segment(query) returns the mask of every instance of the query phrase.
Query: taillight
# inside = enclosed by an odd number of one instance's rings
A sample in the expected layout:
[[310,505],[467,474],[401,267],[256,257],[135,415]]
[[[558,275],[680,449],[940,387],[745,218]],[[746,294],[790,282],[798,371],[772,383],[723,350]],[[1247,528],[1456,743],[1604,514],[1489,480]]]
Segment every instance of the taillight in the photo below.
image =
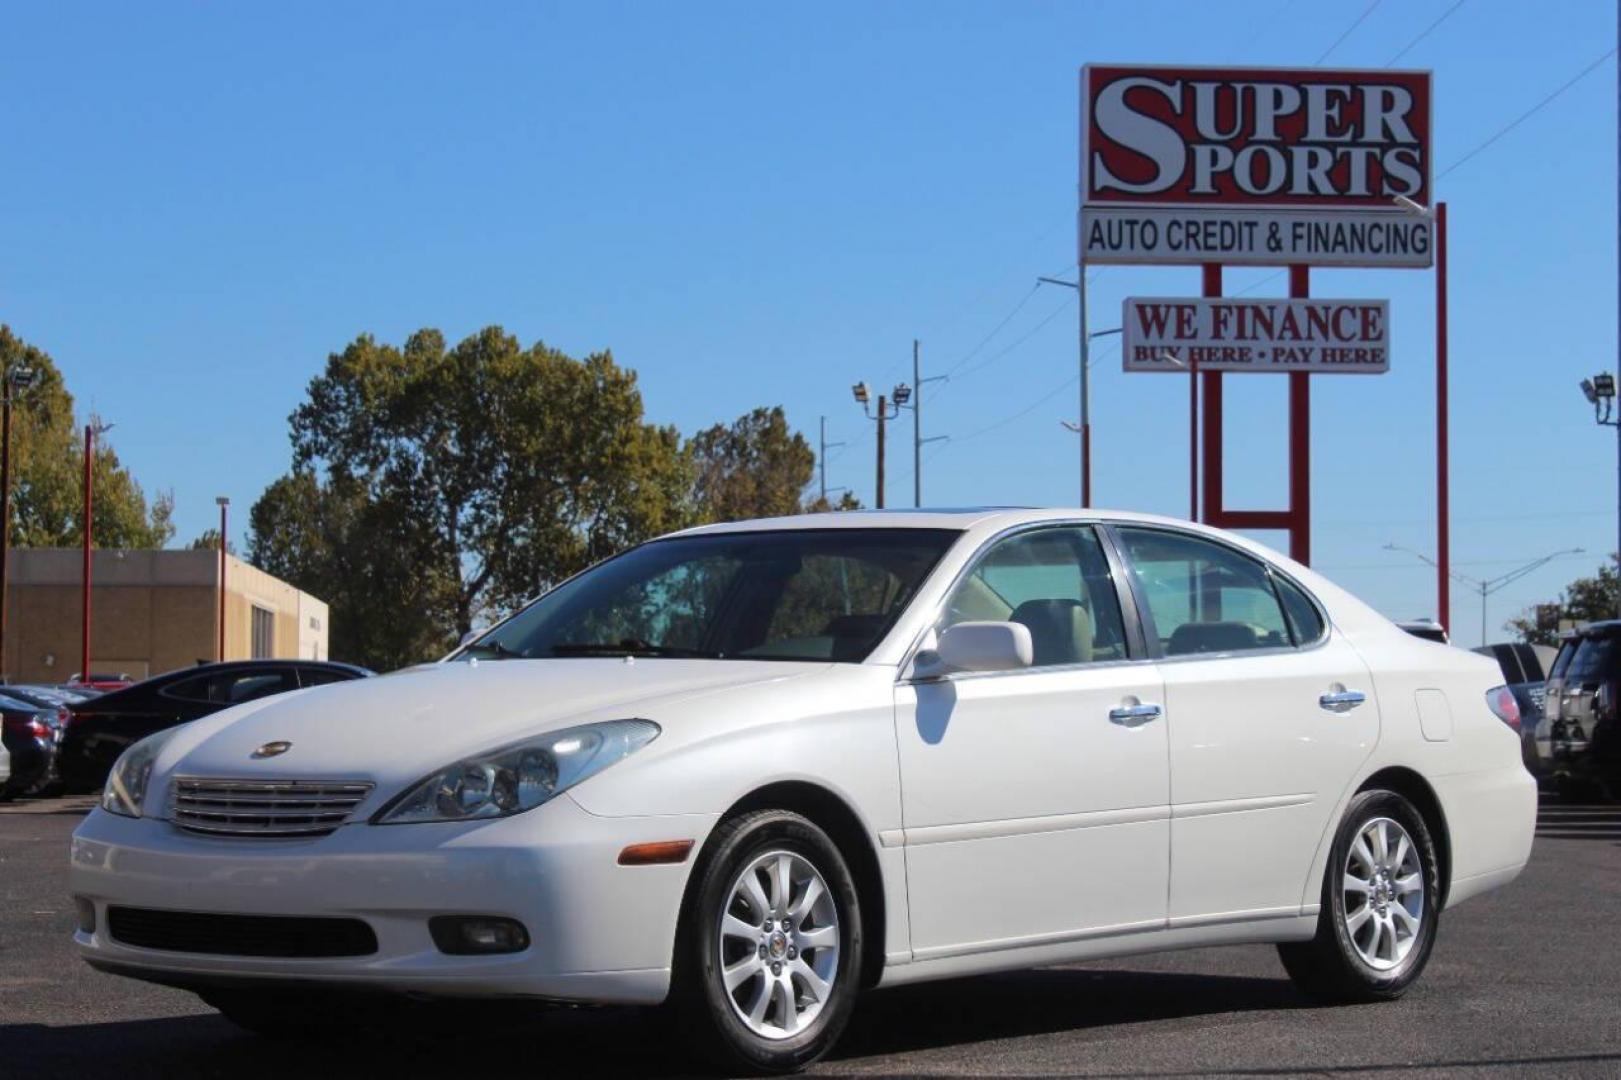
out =
[[6,729],[36,738],[44,738],[51,736],[51,730],[48,724],[36,717],[6,717],[2,723]]
[[1520,731],[1521,715],[1517,701],[1511,691],[1505,686],[1500,686],[1487,691],[1486,698],[1488,706],[1494,715],[1516,732]]

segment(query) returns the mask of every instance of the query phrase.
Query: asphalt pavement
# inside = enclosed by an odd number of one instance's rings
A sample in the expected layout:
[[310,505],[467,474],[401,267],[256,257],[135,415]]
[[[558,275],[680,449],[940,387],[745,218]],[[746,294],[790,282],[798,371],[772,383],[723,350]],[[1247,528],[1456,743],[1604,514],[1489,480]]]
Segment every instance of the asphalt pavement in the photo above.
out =
[[[1427,973],[1401,1001],[1371,1006],[1320,1007],[1296,994],[1269,947],[1206,949],[877,991],[862,1000],[847,1038],[814,1074],[934,1076],[1113,1076],[1456,1075],[1621,1076],[1621,806],[1544,806],[1531,865],[1515,884],[1446,912]],[[0,806],[0,1077],[230,1077],[234,1080],[296,1076],[676,1076],[694,1068],[663,1014],[643,1009],[401,1008],[399,1024],[332,1042],[270,1042],[241,1033],[188,993],[120,979],[88,969],[69,950],[73,913],[66,890],[67,842],[87,800],[38,800]]]

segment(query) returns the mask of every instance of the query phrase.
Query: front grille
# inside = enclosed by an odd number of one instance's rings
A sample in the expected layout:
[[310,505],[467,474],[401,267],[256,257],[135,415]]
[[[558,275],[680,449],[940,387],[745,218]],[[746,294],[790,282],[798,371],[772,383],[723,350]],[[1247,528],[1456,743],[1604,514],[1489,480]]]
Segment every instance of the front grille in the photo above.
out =
[[289,958],[327,958],[365,956],[378,952],[376,935],[367,923],[354,918],[292,917],[200,913],[111,906],[108,910],[108,928],[113,939],[123,944],[144,949],[231,956]]
[[175,826],[189,831],[213,835],[251,836],[272,838],[324,836],[338,829],[374,786],[367,781],[229,780],[176,777],[171,786],[170,817]]

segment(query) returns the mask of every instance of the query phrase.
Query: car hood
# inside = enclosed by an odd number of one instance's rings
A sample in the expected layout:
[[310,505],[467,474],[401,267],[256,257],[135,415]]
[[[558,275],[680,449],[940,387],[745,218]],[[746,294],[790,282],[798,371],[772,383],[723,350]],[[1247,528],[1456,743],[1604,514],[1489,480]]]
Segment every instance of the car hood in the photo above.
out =
[[[240,779],[352,779],[373,781],[382,797],[462,758],[576,723],[631,717],[658,720],[661,707],[689,697],[799,678],[825,669],[823,664],[647,658],[585,658],[444,663],[385,676],[290,693],[239,706],[188,724],[165,746],[155,765],[150,792],[166,791],[168,778],[177,775]],[[291,744],[284,754],[255,759],[255,750],[273,741]]]

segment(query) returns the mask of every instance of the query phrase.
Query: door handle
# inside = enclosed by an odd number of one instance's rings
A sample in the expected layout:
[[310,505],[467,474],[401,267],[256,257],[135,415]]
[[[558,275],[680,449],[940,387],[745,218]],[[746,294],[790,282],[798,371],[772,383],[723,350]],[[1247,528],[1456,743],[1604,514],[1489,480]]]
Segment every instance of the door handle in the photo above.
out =
[[1367,695],[1362,691],[1346,689],[1322,694],[1319,699],[1320,706],[1326,710],[1334,712],[1346,712],[1364,703]]
[[1158,704],[1148,703],[1140,703],[1133,705],[1121,705],[1110,710],[1109,715],[1111,722],[1128,727],[1138,727],[1160,717],[1162,710]]

